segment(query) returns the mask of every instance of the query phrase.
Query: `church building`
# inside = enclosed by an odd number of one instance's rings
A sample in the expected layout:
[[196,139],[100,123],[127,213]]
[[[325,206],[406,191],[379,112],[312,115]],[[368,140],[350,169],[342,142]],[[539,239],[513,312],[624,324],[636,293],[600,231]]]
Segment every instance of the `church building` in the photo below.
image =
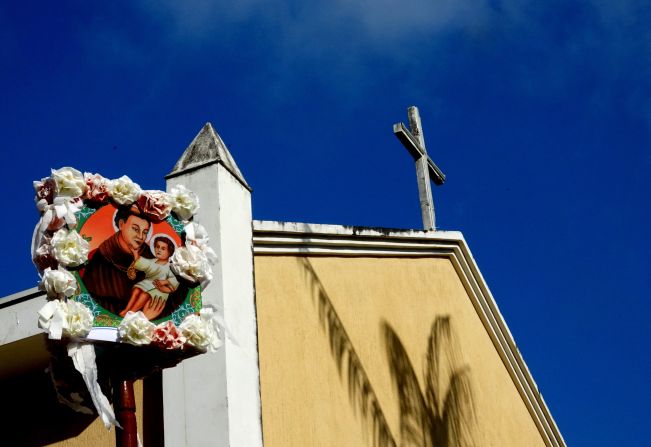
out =
[[[195,219],[206,228],[218,258],[211,286],[204,291],[203,302],[221,309],[228,332],[224,346],[215,353],[197,356],[136,383],[138,431],[144,446],[190,447],[209,446],[252,447],[343,447],[565,446],[565,442],[528,369],[461,232],[435,230],[429,182],[445,178],[427,156],[416,120],[410,120],[411,130],[399,125],[393,130],[416,159],[424,218],[427,230],[394,230],[321,224],[253,220],[251,205],[252,190],[228,149],[210,124],[204,126],[166,177],[167,189],[183,184],[196,193],[202,203]],[[49,356],[43,331],[37,327],[37,313],[45,301],[44,293],[34,288],[0,299],[0,391],[4,399],[2,446],[114,446],[115,434],[106,430],[96,415],[78,413],[58,403],[48,370]]]

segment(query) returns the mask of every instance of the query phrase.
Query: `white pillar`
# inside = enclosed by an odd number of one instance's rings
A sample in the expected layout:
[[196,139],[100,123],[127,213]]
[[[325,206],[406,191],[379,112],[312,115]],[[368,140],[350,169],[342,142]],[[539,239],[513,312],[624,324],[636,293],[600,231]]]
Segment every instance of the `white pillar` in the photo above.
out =
[[165,442],[166,447],[198,446],[254,447],[262,445],[257,336],[253,275],[251,191],[221,138],[208,122],[198,134],[167,177],[167,190],[181,183],[196,193],[200,200],[200,208],[194,219],[208,230],[211,245],[219,257],[218,264],[213,266],[214,279],[202,294],[204,305],[214,305],[224,310],[225,321],[235,340],[226,339],[225,344],[217,353],[200,355],[182,362],[179,366],[163,371]]

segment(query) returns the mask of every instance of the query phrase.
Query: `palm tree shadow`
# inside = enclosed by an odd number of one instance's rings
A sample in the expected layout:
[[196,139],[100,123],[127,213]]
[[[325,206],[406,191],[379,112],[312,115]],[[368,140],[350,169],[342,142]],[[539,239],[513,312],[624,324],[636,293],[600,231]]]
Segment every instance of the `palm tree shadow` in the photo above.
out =
[[436,318],[432,325],[428,342],[428,348],[424,364],[425,392],[423,393],[413,366],[401,341],[391,326],[385,320],[382,325],[390,371],[399,400],[400,416],[401,446],[436,447],[465,447],[474,446],[475,407],[472,394],[470,369],[466,366],[460,366],[460,353],[451,327],[450,318],[445,316]]
[[[470,367],[461,364],[460,353],[448,315],[435,318],[431,328],[424,365],[425,393],[422,392],[415,370],[399,337],[386,320],[381,323],[391,376],[399,398],[401,447],[469,447],[477,445],[474,438],[475,408],[472,395]],[[396,447],[397,445],[367,374],[347,332],[314,268],[308,258],[301,258],[305,279],[311,290],[311,295],[317,310],[321,328],[328,338],[330,351],[340,378],[346,382],[350,403],[371,431],[374,447]]]
[[385,417],[376,394],[370,382],[367,374],[345,328],[334,307],[331,300],[311,263],[308,258],[301,258],[304,269],[305,278],[312,292],[312,297],[317,308],[319,320],[322,329],[328,336],[330,351],[337,368],[340,378],[346,382],[350,402],[356,412],[360,414],[363,421],[368,427],[372,434],[372,442],[375,447],[395,447],[396,443]]

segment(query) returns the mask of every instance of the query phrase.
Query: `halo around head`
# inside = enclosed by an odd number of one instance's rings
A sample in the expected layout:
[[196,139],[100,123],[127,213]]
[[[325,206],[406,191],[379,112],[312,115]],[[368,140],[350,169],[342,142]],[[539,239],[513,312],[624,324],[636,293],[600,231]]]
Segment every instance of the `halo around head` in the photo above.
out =
[[174,247],[174,251],[178,250],[178,246],[172,237],[165,233],[159,233],[151,234],[151,232],[149,236],[148,234],[148,239],[147,241],[150,249],[153,254],[154,252],[154,248],[155,240],[160,237],[165,239]]

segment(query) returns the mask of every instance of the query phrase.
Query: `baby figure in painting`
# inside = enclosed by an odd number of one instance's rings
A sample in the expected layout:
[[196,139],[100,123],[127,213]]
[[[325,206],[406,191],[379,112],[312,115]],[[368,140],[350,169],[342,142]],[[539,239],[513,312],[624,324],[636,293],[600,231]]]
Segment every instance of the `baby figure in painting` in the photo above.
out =
[[149,299],[158,300],[162,302],[166,301],[170,293],[174,292],[180,284],[170,268],[169,259],[175,251],[174,245],[168,237],[162,236],[158,236],[154,238],[154,250],[155,259],[142,258],[137,250],[133,251],[134,259],[133,268],[145,273],[145,278],[133,286],[130,299],[125,309],[119,313],[123,317],[130,311],[135,312],[143,308]]

